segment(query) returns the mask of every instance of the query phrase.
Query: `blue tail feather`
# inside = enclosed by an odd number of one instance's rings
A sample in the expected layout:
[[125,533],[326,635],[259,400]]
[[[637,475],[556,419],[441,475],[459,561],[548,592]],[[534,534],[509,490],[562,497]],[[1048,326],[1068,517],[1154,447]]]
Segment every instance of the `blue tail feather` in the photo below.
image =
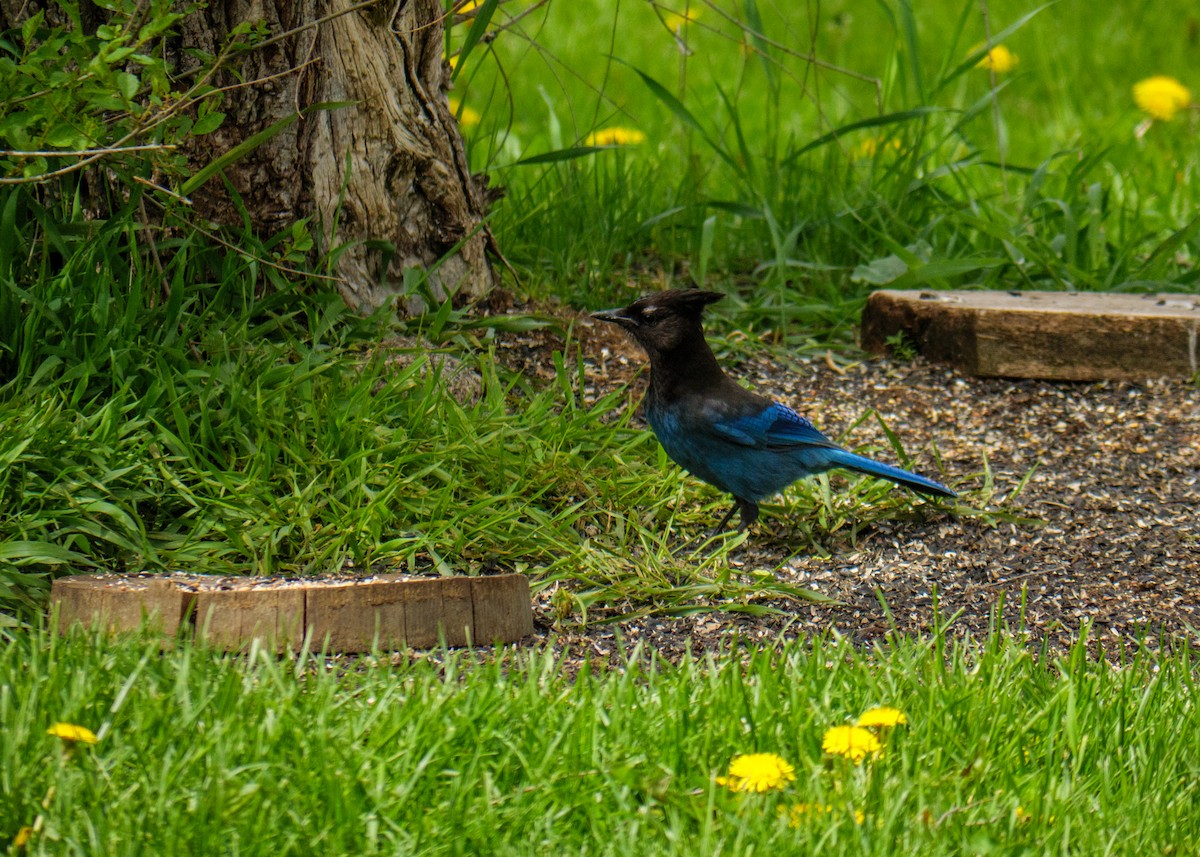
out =
[[956,492],[936,481],[920,476],[890,465],[875,461],[859,455],[839,449],[832,457],[836,466],[888,480],[921,494],[953,498],[957,497]]

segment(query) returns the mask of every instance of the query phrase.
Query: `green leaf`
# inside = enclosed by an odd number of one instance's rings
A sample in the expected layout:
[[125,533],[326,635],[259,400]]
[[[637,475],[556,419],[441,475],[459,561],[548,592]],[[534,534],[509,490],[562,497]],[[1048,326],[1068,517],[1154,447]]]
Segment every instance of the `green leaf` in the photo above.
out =
[[117,72],[115,78],[119,91],[126,100],[132,100],[140,87],[140,80],[136,75],[126,72]]
[[17,564],[76,564],[90,566],[95,564],[82,554],[45,541],[25,540],[27,541],[12,541],[0,544],[0,560]]
[[705,219],[702,224],[700,245],[698,257],[697,271],[695,279],[696,283],[700,288],[704,288],[706,283],[708,266],[712,256],[715,234],[717,215],[714,214]]
[[37,31],[41,26],[44,19],[44,11],[38,11],[24,22],[21,29],[22,39],[26,46],[32,42]]
[[758,7],[757,0],[744,0],[743,10],[748,26],[748,32],[772,90],[776,89],[778,85],[778,76],[769,54],[769,46],[764,36],[764,27]]
[[457,55],[457,61],[451,76],[451,81],[456,80],[464,65],[468,56],[483,36],[498,5],[498,0],[484,0],[483,4],[477,7],[471,26]]
[[584,157],[593,153],[619,147],[613,146],[582,146],[561,149],[521,159],[513,163],[512,166],[529,165],[566,161]]
[[1137,277],[1143,279],[1163,279],[1166,275],[1166,268],[1179,250],[1196,232],[1200,224],[1200,216],[1197,216],[1157,245],[1157,246],[1143,264],[1136,271]]
[[213,111],[198,118],[192,128],[191,134],[199,136],[211,133],[219,128],[226,117],[225,113],[217,111]]
[[268,140],[280,133],[292,124],[302,115],[324,110],[340,109],[355,105],[357,102],[337,101],[335,102],[321,102],[311,105],[298,113],[291,114],[243,141],[232,149],[215,159],[186,181],[180,189],[180,193],[185,196],[193,192],[226,167],[240,159]]
[[970,257],[968,258],[936,260],[917,267],[913,267],[906,273],[893,281],[892,286],[899,289],[910,288],[934,281],[958,276],[975,271],[992,269],[1010,264],[1010,260],[1002,258],[980,257]]
[[131,46],[121,46],[110,50],[106,50],[102,58],[111,66],[115,66],[122,63],[135,52],[135,48]]
[[908,272],[909,268],[907,264],[895,254],[872,260],[864,265],[856,266],[850,276],[852,282],[876,285],[885,285],[893,282]]
[[1057,2],[1057,0],[1044,4],[1023,16],[1013,24],[992,35],[990,41],[990,46],[986,44],[974,51],[960,64],[938,83],[929,97],[935,97],[938,93],[963,74],[976,67],[981,59],[994,47],[1010,35],[1020,29],[1034,17]]
[[917,27],[910,0],[899,0],[899,11],[900,25],[906,49],[904,55],[907,60],[907,67],[912,77],[916,90],[917,100],[922,103],[927,101],[921,67],[921,61],[922,53],[917,32]]
[[169,14],[157,13],[151,21],[141,27],[138,32],[138,43],[144,43],[153,39],[165,32],[186,15],[180,14]]
[[704,207],[724,211],[744,219],[751,219],[756,220],[763,219],[766,215],[763,209],[752,206],[742,202],[723,200],[708,200],[704,202]]
[[743,166],[744,174],[752,180],[754,170],[753,166],[754,162],[753,156],[748,146],[735,99],[730,98],[722,87],[718,84],[714,84],[727,110],[734,128],[740,159],[739,163]]
[[73,126],[65,123],[54,126],[45,134],[44,142],[47,147],[58,149],[82,149],[87,147],[87,141],[80,138],[78,130]]
[[180,193],[185,196],[189,195],[227,167],[244,157],[291,125],[300,117],[301,113],[293,113],[253,135],[209,163],[184,183],[180,189]]

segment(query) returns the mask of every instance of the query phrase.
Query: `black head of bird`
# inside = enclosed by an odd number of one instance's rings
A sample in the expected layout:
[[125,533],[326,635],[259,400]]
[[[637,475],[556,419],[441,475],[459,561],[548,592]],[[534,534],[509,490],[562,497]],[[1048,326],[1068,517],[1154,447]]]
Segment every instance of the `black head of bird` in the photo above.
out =
[[705,307],[723,298],[723,294],[709,291],[676,289],[653,294],[641,298],[622,308],[594,313],[592,317],[616,324],[624,329],[645,349],[653,364],[668,355],[691,351],[699,346],[706,349],[701,320]]

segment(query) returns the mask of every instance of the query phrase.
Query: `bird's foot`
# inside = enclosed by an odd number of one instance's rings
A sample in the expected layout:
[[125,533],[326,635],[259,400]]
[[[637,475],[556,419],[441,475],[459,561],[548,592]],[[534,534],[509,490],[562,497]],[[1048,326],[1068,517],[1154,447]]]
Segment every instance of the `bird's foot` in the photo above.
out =
[[741,512],[740,520],[738,528],[739,532],[745,531],[748,527],[757,522],[759,515],[759,505],[751,500],[737,499],[737,506]]
[[753,501],[735,497],[735,502],[717,526],[710,532],[709,537],[714,537],[722,533],[734,514],[740,511],[740,520],[736,531],[740,533],[756,522],[759,516],[759,505]]

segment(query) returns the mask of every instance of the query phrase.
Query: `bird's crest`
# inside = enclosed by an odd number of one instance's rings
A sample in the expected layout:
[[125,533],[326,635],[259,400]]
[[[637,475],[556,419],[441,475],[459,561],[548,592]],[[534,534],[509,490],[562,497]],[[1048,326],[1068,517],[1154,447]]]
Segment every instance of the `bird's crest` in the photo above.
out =
[[630,334],[650,354],[652,365],[659,365],[654,376],[664,380],[670,372],[658,362],[658,356],[682,348],[689,349],[692,355],[686,362],[689,376],[697,375],[698,359],[714,372],[721,373],[708,346],[704,341],[701,318],[705,306],[724,297],[721,293],[698,290],[673,289],[645,296],[622,308],[592,313],[594,318],[618,325]]
[[672,289],[642,297],[633,303],[630,308],[635,308],[644,315],[650,315],[667,310],[683,315],[700,315],[706,306],[720,300],[725,296],[721,293],[696,289]]

